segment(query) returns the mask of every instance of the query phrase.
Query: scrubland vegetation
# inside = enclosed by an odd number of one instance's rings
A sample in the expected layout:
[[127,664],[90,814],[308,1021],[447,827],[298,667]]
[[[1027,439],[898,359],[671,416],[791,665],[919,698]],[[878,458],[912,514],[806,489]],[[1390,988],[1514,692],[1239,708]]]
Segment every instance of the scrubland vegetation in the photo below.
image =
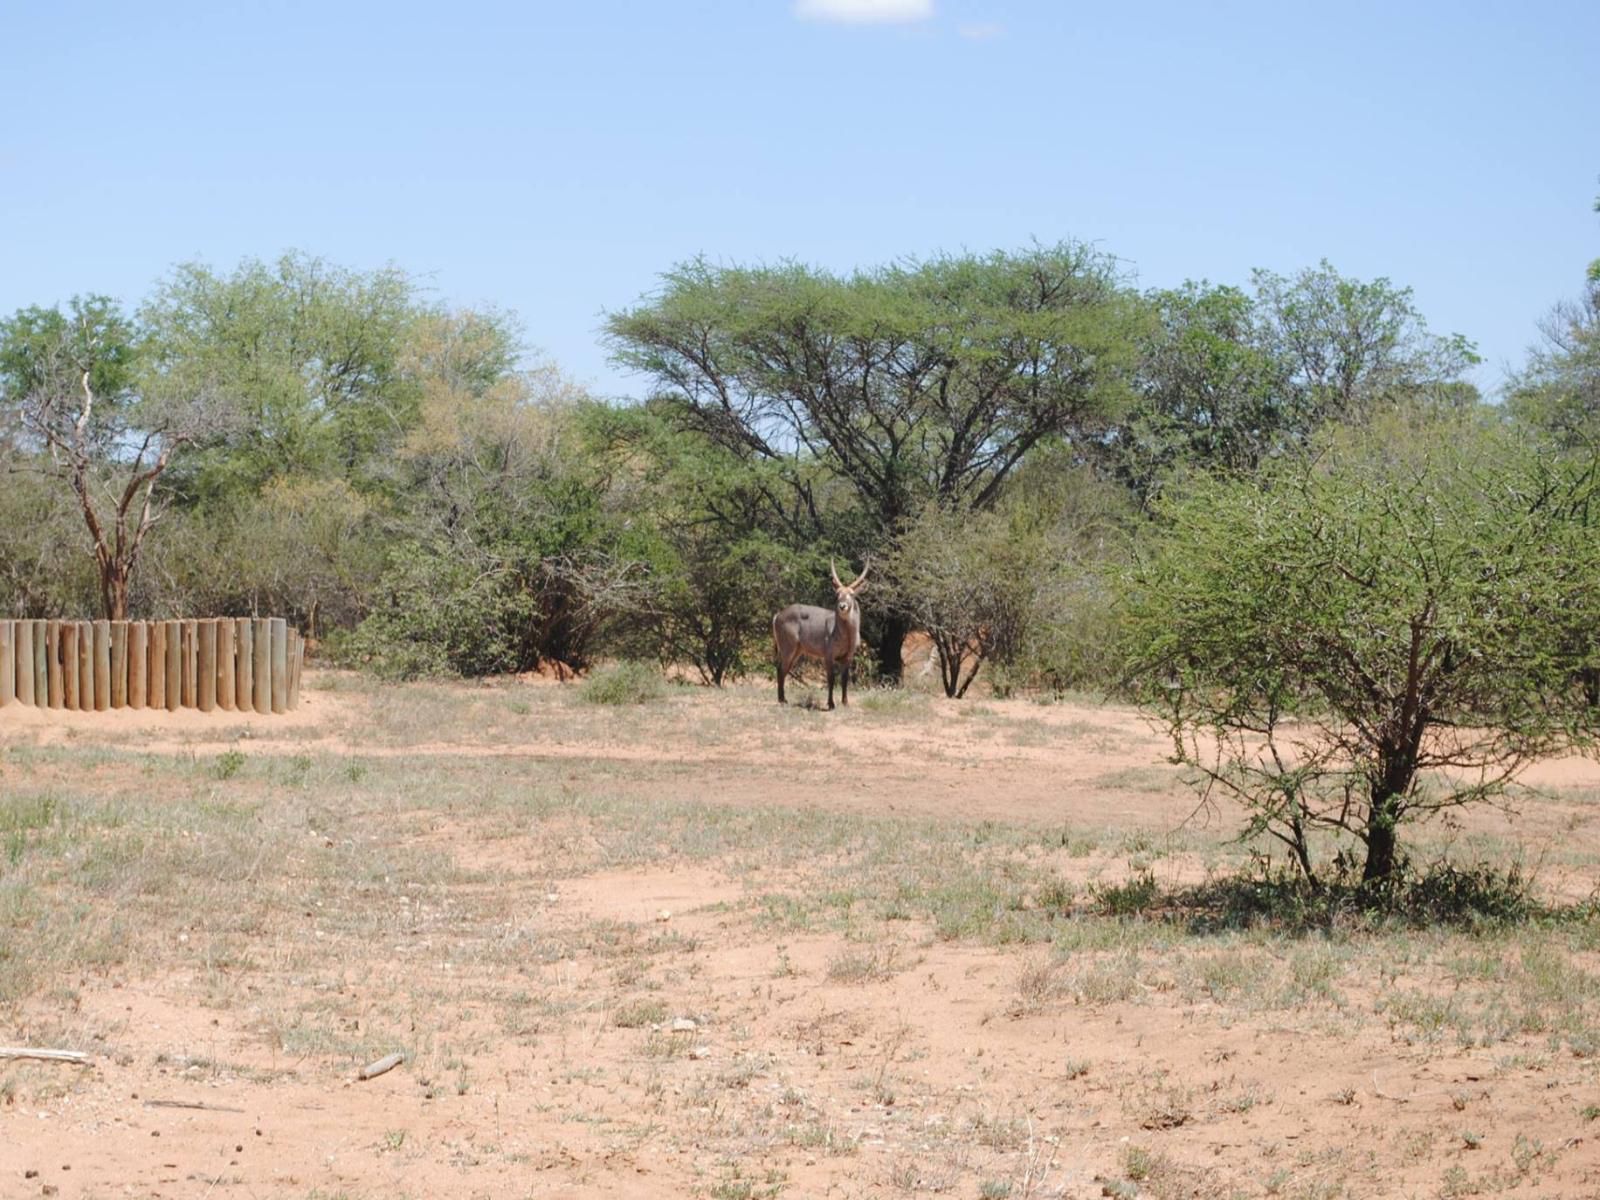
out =
[[[1284,842],[1313,886],[1308,832],[1327,823],[1363,844],[1366,882],[1402,872],[1396,829],[1413,815],[1492,798],[1528,758],[1588,743],[1599,690],[1595,452],[1597,282],[1550,314],[1546,340],[1501,397],[1482,397],[1465,375],[1476,359],[1466,337],[1433,333],[1403,286],[1345,278],[1326,262],[1287,277],[1257,270],[1247,288],[1207,283],[1141,293],[1100,250],[1064,243],[831,274],[798,266],[721,267],[695,260],[665,273],[657,292],[608,316],[604,337],[649,390],[639,401],[601,402],[527,355],[512,316],[439,307],[400,269],[355,273],[297,254],[224,272],[183,264],[134,310],[101,296],[20,311],[0,325],[0,450],[8,483],[0,529],[0,603],[11,616],[284,613],[320,642],[326,657],[395,679],[587,668],[603,659],[656,663],[717,686],[770,671],[770,614],[787,602],[825,597],[828,562],[874,563],[858,677],[897,683],[908,633],[931,639],[946,695],[1092,692],[1136,697],[1168,720],[1182,759],[1248,800],[1254,829]],[[1432,767],[1470,778],[1425,795]]]
[[[43,1066],[0,1073],[0,1116],[170,1078],[279,1114],[322,1103],[354,1138],[350,1172],[286,1134],[287,1183],[240,1159],[191,1165],[187,1180],[328,1195],[489,1193],[553,1167],[608,1193],[1222,1196],[1569,1194],[1592,1184],[1597,992],[1593,778],[1578,763],[1534,786],[1524,772],[1593,748],[1600,721],[1600,270],[1549,316],[1546,339],[1499,397],[1478,394],[1469,340],[1431,331],[1406,288],[1331,268],[1141,292],[1098,250],[1070,243],[831,274],[802,267],[681,265],[605,323],[610,346],[647,394],[605,402],[528,355],[512,315],[440,307],[403,271],[353,272],[307,257],[177,269],[138,307],[90,296],[0,321],[0,611],[9,617],[285,614],[320,643],[306,720],[224,717],[159,735],[158,715],[26,731],[0,741],[0,1012],[19,1040],[93,1045],[106,1061],[83,1091]],[[769,620],[783,603],[825,599],[829,562],[871,567],[858,691],[848,712],[772,703]],[[398,1048],[410,1067],[386,1109],[327,1091],[358,1064]],[[130,1122],[96,1150],[105,1187],[165,1179]]]

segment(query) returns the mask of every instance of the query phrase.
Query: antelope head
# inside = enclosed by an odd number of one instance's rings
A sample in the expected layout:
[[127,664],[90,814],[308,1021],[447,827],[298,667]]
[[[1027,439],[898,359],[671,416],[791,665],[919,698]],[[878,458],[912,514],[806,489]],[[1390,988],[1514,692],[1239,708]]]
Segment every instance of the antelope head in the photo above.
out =
[[848,585],[842,583],[837,573],[833,560],[830,559],[830,572],[836,591],[836,610],[841,623],[853,624],[859,621],[859,606],[855,595],[864,585],[870,564],[865,565],[860,575]]

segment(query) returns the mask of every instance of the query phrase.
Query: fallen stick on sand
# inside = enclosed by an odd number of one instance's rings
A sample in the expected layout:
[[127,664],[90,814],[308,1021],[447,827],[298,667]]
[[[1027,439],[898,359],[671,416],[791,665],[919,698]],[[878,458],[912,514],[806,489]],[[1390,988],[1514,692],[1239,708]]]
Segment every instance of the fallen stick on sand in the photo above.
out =
[[241,1108],[210,1104],[203,1102],[171,1100],[156,1099],[143,1101],[144,1107],[151,1108],[174,1108],[178,1109],[216,1111],[234,1113],[242,1113],[246,1110]]
[[87,1065],[90,1061],[89,1055],[81,1052],[55,1049],[0,1047],[0,1059],[26,1059],[67,1063],[77,1065]]
[[358,1073],[357,1079],[363,1081],[372,1079],[382,1075],[395,1068],[405,1061],[405,1055],[395,1052],[363,1067]]

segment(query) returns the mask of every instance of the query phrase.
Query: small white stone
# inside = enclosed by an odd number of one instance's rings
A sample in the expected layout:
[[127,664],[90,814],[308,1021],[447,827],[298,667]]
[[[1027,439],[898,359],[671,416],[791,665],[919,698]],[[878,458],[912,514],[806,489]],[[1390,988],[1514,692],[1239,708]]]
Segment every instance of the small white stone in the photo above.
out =
[[694,1032],[698,1027],[697,1023],[693,1020],[688,1018],[677,1018],[672,1023],[670,1032],[679,1033]]

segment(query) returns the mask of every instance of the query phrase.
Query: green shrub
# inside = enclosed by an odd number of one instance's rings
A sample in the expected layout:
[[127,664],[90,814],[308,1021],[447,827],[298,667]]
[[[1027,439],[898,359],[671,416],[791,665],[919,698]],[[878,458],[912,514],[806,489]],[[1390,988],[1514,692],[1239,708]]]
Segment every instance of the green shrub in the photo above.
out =
[[525,662],[534,614],[530,597],[500,574],[477,572],[447,554],[415,542],[396,548],[378,587],[373,611],[348,639],[341,639],[339,651],[346,660],[390,678],[407,679],[455,674],[471,676],[518,670]]
[[1101,913],[1108,916],[1129,916],[1141,914],[1156,905],[1160,897],[1159,888],[1152,873],[1146,871],[1121,884],[1091,885],[1090,892]]
[[231,749],[219,755],[212,769],[212,774],[219,780],[227,780],[233,778],[245,764],[246,759],[244,754],[237,750]]
[[624,662],[595,671],[580,687],[579,695],[587,703],[616,706],[657,702],[666,695],[665,679],[655,667],[639,662]]

